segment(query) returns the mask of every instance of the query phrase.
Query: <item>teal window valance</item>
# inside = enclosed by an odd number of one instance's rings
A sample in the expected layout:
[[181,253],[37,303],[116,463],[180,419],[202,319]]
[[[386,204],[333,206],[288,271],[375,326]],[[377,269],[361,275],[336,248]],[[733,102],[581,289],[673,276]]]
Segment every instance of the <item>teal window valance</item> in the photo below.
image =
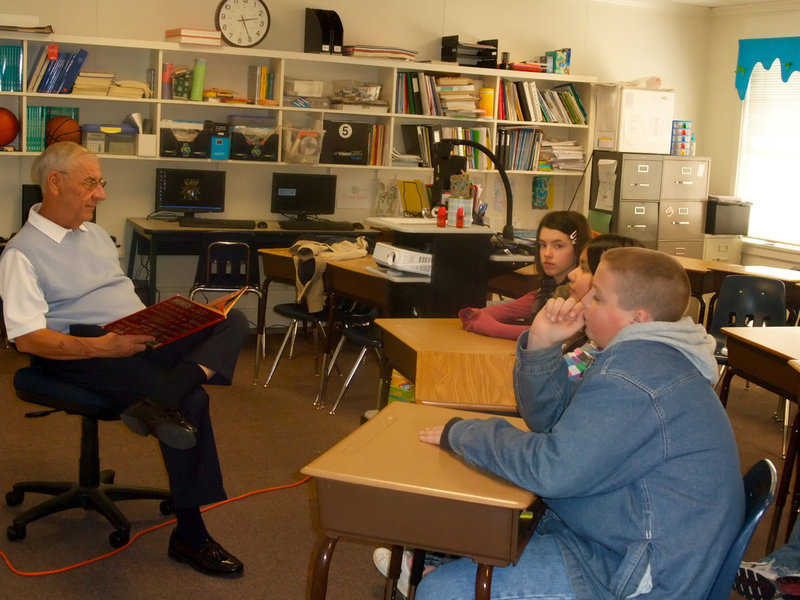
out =
[[740,99],[744,100],[753,69],[756,63],[761,63],[765,69],[769,69],[776,58],[780,60],[782,81],[787,82],[794,71],[800,71],[800,37],[785,37],[781,38],[768,38],[739,40],[739,52],[736,73],[735,83]]

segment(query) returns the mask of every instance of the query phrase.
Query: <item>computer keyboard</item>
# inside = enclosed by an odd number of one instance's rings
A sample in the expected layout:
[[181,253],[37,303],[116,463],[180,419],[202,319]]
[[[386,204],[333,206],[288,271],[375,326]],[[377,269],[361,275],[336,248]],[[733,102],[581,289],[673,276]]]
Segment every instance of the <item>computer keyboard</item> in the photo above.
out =
[[344,221],[312,220],[300,220],[293,219],[289,220],[278,221],[279,228],[286,230],[325,230],[350,231],[354,229],[354,225],[352,222]]
[[196,227],[222,229],[255,229],[255,221],[246,219],[232,219],[210,218],[184,217],[180,217],[177,223],[182,227]]

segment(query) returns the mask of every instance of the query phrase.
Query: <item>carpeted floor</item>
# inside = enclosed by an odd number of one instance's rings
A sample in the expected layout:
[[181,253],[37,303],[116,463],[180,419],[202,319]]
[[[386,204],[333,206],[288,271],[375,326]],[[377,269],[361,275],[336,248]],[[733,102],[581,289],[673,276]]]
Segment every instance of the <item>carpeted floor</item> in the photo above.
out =
[[[335,415],[312,408],[317,379],[313,376],[313,356],[308,345],[299,343],[295,360],[281,362],[270,389],[252,386],[252,347],[245,348],[232,388],[211,388],[212,414],[230,502],[204,514],[212,535],[247,564],[244,577],[226,581],[207,577],[168,559],[165,552],[171,525],[147,532],[165,521],[154,501],[131,501],[120,506],[133,523],[133,533],[144,532],[129,547],[108,558],[61,573],[41,574],[108,554],[110,526],[97,514],[72,509],[29,525],[26,539],[13,543],[0,533],[0,549],[20,575],[0,564],[0,598],[81,600],[114,599],[227,600],[237,598],[296,600],[307,598],[312,557],[317,541],[314,483],[308,482],[289,488],[237,497],[302,481],[299,469],[358,426],[361,413],[375,406],[376,370],[373,361],[363,366]],[[35,479],[76,479],[79,419],[59,413],[35,420],[23,417],[32,408],[13,397],[11,375],[27,360],[13,351],[0,349],[0,386],[3,411],[0,420],[0,491],[6,492],[15,481]],[[773,460],[780,472],[780,426],[772,418],[777,398],[756,387],[745,389],[740,380],[734,382],[728,410],[738,438],[743,472],[763,456]],[[116,469],[118,482],[163,486],[167,483],[155,441],[135,436],[119,423],[101,424],[101,467]],[[329,600],[382,599],[383,581],[371,563],[372,546],[353,540],[341,540],[334,553],[328,595]],[[771,510],[762,522],[746,556],[752,560],[762,556]],[[0,503],[0,525],[6,527],[21,510],[42,498],[30,495],[19,508]],[[345,374],[355,356],[351,350],[340,364]],[[335,377],[329,397],[331,402],[342,380]],[[268,351],[273,354],[279,340],[270,335]],[[265,379],[269,362],[262,363],[261,382]]]

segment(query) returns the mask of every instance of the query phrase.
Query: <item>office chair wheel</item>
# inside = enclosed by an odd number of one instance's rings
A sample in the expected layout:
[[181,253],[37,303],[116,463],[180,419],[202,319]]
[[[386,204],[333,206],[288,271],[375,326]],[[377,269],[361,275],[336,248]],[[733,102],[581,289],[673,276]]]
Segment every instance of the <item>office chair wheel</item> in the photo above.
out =
[[171,500],[163,500],[159,505],[160,513],[165,516],[174,513],[174,508]]
[[24,492],[13,490],[8,492],[5,496],[5,501],[8,506],[16,506],[22,503],[24,498]]
[[24,539],[26,536],[26,526],[14,523],[8,527],[7,532],[7,536],[10,541],[18,541]]
[[123,546],[129,542],[130,536],[130,531],[125,529],[116,530],[109,535],[109,542],[111,546],[115,548],[119,548]]

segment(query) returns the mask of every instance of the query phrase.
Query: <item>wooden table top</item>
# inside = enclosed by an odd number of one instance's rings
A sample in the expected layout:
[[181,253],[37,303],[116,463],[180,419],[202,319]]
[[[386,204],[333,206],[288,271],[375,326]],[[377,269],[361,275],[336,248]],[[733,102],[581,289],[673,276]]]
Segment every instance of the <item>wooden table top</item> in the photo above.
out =
[[[443,425],[454,417],[473,418],[489,418],[489,415],[401,402],[392,402],[378,414],[316,459],[301,469],[302,473],[320,478],[392,490],[508,508],[525,509],[533,503],[535,495],[497,476],[467,465],[459,458],[435,446],[419,441],[418,432],[426,427]],[[506,419],[520,429],[527,430],[521,418]]]
[[772,327],[723,327],[721,332],[728,337],[749,344],[786,360],[800,358],[800,327],[784,326],[776,326]]

